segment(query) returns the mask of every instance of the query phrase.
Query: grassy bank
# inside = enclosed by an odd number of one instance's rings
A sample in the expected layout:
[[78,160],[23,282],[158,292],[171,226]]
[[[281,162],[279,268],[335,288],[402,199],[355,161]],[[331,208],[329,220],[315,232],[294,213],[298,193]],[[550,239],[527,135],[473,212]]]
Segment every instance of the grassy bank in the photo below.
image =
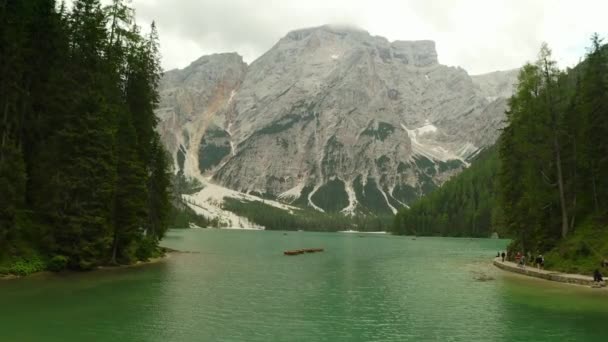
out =
[[[546,263],[546,268],[564,272],[591,275],[596,268],[600,267],[601,260],[608,259],[608,225],[598,223],[593,220],[588,220],[580,225],[571,236],[557,244],[550,252],[545,255]],[[608,273],[608,269],[604,268],[603,273]]]
[[[7,278],[22,277],[41,272],[58,272],[66,270],[69,261],[66,257],[56,255],[52,257],[44,256],[32,252],[22,256],[17,257],[3,256],[0,260],[0,279]],[[135,260],[129,263],[113,264],[102,264],[90,270],[122,267],[126,267],[153,262],[160,260],[169,253],[174,251],[163,247],[158,247],[149,257]]]

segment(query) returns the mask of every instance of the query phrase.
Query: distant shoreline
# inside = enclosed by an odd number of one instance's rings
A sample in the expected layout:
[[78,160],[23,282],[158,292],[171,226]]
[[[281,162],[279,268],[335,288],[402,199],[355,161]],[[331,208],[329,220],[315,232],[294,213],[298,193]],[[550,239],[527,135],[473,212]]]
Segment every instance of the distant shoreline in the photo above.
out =
[[[522,268],[515,263],[507,261],[503,262],[500,257],[493,260],[493,265],[505,271],[519,274],[530,277],[537,278],[560,283],[572,285],[576,285],[590,287],[595,284],[593,277],[579,274],[571,274],[548,270],[540,270],[532,265]],[[608,292],[608,287],[604,287],[596,289]]]

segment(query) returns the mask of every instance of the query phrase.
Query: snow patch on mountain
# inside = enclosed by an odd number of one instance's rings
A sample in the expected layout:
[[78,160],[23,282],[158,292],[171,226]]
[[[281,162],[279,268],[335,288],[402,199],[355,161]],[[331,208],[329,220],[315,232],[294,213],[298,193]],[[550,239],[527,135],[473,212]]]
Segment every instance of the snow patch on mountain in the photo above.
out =
[[316,192],[322,185],[323,184],[317,184],[313,190],[308,195],[308,204],[314,209],[321,212],[325,212],[323,209],[314,204],[313,200],[312,202],[312,197]]
[[206,178],[200,178],[203,182],[203,189],[196,193],[191,195],[181,195],[188,206],[194,210],[198,214],[210,219],[219,219],[223,226],[227,226],[231,228],[254,229],[263,229],[265,228],[250,221],[246,218],[242,217],[222,208],[224,200],[228,198],[245,201],[257,201],[286,211],[292,213],[301,209],[275,201],[263,199],[256,196],[236,191],[211,183]]
[[294,187],[280,194],[279,194],[277,198],[284,201],[292,201],[298,199],[301,195],[301,193],[306,184],[305,182],[300,182]]
[[377,186],[377,188],[383,196],[387,205],[391,210],[394,213],[392,214],[396,214],[397,213],[397,209],[391,205],[390,200],[389,202],[388,197],[387,195],[381,188]]
[[425,137],[438,131],[436,126],[427,123],[423,126],[410,130],[403,124],[400,125],[407,133],[411,141],[413,154],[412,157],[415,155],[421,155],[432,160],[446,162],[450,160],[460,160],[464,162],[463,158],[459,156],[459,155],[448,150],[435,141],[427,137]]
[[345,208],[341,210],[341,212],[347,215],[354,215],[357,207],[357,202],[356,195],[351,182],[345,182],[345,190],[348,196],[349,205]]

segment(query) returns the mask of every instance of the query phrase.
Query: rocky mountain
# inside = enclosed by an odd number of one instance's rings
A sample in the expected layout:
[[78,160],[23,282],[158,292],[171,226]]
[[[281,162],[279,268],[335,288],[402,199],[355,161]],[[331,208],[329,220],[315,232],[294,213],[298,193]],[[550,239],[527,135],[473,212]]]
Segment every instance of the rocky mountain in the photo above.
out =
[[473,81],[480,89],[482,95],[489,101],[493,101],[499,98],[509,98],[513,93],[515,84],[517,83],[517,79],[520,69],[511,69],[513,70],[491,72],[486,74],[470,76]]
[[251,65],[246,65],[237,54],[220,54],[202,57],[184,69],[167,72],[162,80],[159,130],[168,149],[174,157],[175,168],[189,177],[212,182],[239,192],[302,207],[306,206],[328,212],[390,214],[432,190],[468,165],[468,160],[497,138],[512,80],[502,74],[471,77],[461,68],[442,65],[438,61],[434,41],[390,41],[361,30],[345,27],[323,26],[290,32]]

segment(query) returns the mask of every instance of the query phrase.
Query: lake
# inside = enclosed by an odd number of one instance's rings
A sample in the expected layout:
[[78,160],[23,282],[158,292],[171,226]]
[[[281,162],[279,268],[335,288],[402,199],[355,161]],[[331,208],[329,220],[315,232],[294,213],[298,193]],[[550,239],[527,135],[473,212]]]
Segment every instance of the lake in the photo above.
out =
[[[0,341],[450,341],[608,341],[608,292],[517,276],[495,269],[490,263],[496,252],[506,247],[506,240],[407,237],[376,234],[249,231],[193,229],[171,231],[163,242],[165,246],[195,253],[175,253],[162,262],[135,268],[64,275],[38,275],[18,280],[0,281]],[[322,246],[326,252],[284,257],[283,250]],[[493,277],[489,282],[476,280],[482,275]]]

